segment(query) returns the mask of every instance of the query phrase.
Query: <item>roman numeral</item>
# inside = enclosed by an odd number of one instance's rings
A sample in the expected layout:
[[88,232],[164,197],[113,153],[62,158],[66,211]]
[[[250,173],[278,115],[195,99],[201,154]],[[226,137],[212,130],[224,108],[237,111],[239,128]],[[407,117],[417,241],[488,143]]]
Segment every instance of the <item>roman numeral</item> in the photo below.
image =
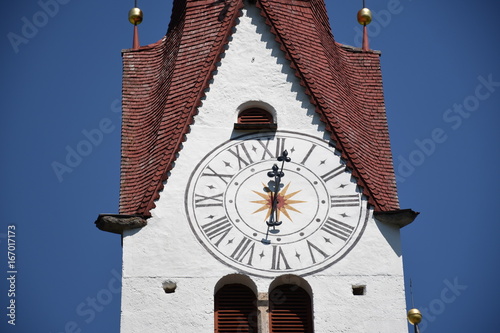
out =
[[223,205],[223,201],[222,199],[223,193],[219,193],[221,194],[216,194],[212,196],[206,196],[198,194],[195,194],[195,204],[196,208],[203,207],[208,207],[221,206]]
[[315,148],[316,148],[316,145],[314,144],[313,143],[310,149],[309,149],[304,158],[300,163],[300,164],[305,165],[306,162]]
[[312,260],[315,265],[316,261],[314,256],[313,249],[320,254],[325,258],[329,257],[328,256],[328,254],[327,254],[318,247],[312,243],[308,240],[307,239],[307,243]]
[[332,218],[328,218],[328,219],[325,223],[321,229],[330,234],[344,241],[345,241],[349,238],[352,233],[354,229],[353,227],[347,224]]
[[266,155],[269,155],[269,158],[275,158],[275,157],[269,149],[268,149],[270,141],[268,138],[265,144],[264,144],[261,139],[258,139],[258,141],[264,150],[263,149],[263,154],[261,160],[262,160],[266,159]]
[[[235,156],[237,158],[239,170],[250,165],[254,163],[254,158],[259,158],[257,157],[252,158],[248,149],[243,141],[242,143],[238,144],[233,147],[228,149],[228,152]],[[271,139],[267,139],[265,143],[262,139],[258,139],[259,144],[263,149],[262,154],[260,160],[265,160],[266,158],[273,159],[281,155],[285,148],[285,138],[276,138],[276,152],[274,155],[270,148]],[[212,173],[205,173],[202,175],[209,176],[217,176],[225,181],[222,177],[230,178],[234,175],[218,174],[208,167]],[[252,150],[256,151],[256,147],[252,147]]]
[[352,207],[359,206],[359,196],[357,195],[334,195],[332,196],[331,197],[331,207]]
[[[253,161],[244,143],[242,143],[235,146],[236,151],[233,151],[231,148],[227,150],[236,157],[237,157],[238,161],[239,169],[243,169],[242,168],[247,166],[252,163],[253,163]],[[240,146],[241,148],[241,155],[240,152]]]
[[274,156],[281,156],[281,155],[285,149],[285,139],[287,138],[276,138],[276,155]]
[[209,166],[205,169],[208,169],[211,173],[206,172],[202,173],[202,176],[211,176],[220,178],[225,184],[228,184],[228,182],[225,178],[231,179],[233,176],[234,175],[226,174],[221,174],[217,173]]
[[326,182],[343,173],[345,169],[345,166],[342,165],[328,172],[321,176],[321,177],[325,183]]
[[230,257],[235,260],[240,262],[241,263],[248,257],[247,265],[252,265],[253,254],[254,252],[255,242],[248,238],[244,237],[240,243],[238,245]]
[[232,229],[232,225],[226,216],[220,218],[205,224],[201,227],[203,231],[210,240],[212,240],[219,236],[221,237],[213,244],[218,247],[220,243],[226,236],[230,231]]
[[[271,268],[271,269],[275,270],[286,269],[290,269],[290,267],[288,263],[281,247],[279,246],[273,245],[272,263]],[[284,268],[281,268],[281,264],[284,264]]]

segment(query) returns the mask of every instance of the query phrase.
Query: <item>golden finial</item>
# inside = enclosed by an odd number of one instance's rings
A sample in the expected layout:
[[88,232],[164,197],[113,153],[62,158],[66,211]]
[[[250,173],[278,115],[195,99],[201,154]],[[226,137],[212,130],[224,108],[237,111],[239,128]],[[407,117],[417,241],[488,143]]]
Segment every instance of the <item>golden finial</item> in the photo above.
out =
[[422,320],[422,315],[420,311],[418,309],[414,308],[412,309],[410,309],[407,314],[408,321],[413,325],[419,324]]
[[135,25],[137,25],[141,23],[143,19],[143,14],[142,10],[136,7],[135,7],[131,9],[128,14],[129,22]]
[[363,8],[357,12],[357,19],[360,24],[363,25],[363,29],[362,50],[364,51],[370,51],[369,47],[368,34],[367,25],[371,23],[372,19],[372,14],[370,10],[365,6],[365,1],[363,0]]
[[137,6],[137,0],[135,0],[135,4],[134,8],[131,9],[128,14],[129,22],[133,24],[134,26],[133,38],[133,42],[132,49],[137,50],[140,48],[139,37],[138,29],[138,25],[142,22],[143,18],[143,13]]
[[358,11],[357,16],[358,23],[365,26],[371,23],[372,19],[372,14],[369,8],[362,8],[362,9]]

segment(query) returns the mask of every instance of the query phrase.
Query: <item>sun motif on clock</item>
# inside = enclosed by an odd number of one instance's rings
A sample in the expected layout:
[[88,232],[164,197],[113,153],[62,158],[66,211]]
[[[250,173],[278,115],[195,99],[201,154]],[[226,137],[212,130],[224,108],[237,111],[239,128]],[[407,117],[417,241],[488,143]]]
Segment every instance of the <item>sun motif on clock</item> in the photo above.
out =
[[[289,221],[293,222],[292,218],[290,215],[289,211],[300,213],[302,212],[293,206],[301,203],[307,203],[307,201],[302,200],[298,200],[292,199],[294,196],[301,192],[301,189],[294,192],[288,193],[291,184],[290,182],[278,193],[277,206],[277,217],[279,221],[281,214],[285,215]],[[272,209],[272,205],[274,197],[274,193],[271,187],[275,187],[274,182],[269,183],[273,183],[268,186],[263,184],[264,188],[264,192],[260,192],[253,190],[252,192],[256,194],[262,198],[261,200],[254,200],[250,201],[251,203],[260,204],[260,208],[259,208],[252,213],[255,214],[259,212],[266,211],[265,220],[269,219]]]

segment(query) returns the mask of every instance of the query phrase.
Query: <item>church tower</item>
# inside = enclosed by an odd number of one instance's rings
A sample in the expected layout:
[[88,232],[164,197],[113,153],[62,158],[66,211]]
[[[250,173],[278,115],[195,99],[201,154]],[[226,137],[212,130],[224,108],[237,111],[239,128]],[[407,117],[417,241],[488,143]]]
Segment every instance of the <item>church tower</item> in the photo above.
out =
[[379,52],[342,45],[334,41],[323,0],[174,0],[171,21],[166,36],[156,43],[123,51],[123,107],[120,214],[101,214],[96,221],[98,228],[122,235],[123,253],[121,333],[187,332],[373,332],[396,333],[407,331],[400,228],[412,222],[418,213],[399,207],[384,103]]

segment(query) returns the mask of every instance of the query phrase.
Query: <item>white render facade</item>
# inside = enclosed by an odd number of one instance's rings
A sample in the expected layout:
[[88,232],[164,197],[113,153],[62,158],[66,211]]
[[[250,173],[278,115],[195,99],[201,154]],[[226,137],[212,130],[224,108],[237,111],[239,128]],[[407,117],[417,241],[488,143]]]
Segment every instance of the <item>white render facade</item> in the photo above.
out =
[[[212,332],[214,328],[214,295],[221,284],[239,282],[246,284],[259,296],[259,332],[268,332],[266,302],[272,286],[282,281],[300,286],[309,292],[311,297],[315,332],[372,332],[399,333],[407,330],[403,269],[399,227],[376,221],[365,197],[360,196],[362,205],[366,206],[366,221],[359,231],[359,237],[338,260],[310,273],[296,274],[287,272],[271,274],[250,274],[211,254],[194,233],[187,214],[186,192],[196,166],[207,154],[232,138],[245,133],[236,131],[233,127],[241,110],[250,107],[260,107],[272,113],[279,130],[305,134],[327,142],[329,137],[288,61],[256,8],[251,6],[243,10],[212,80],[174,166],[145,227],[123,232],[123,267],[121,333],[190,332]],[[161,284],[167,280],[175,282],[178,288],[172,293],[165,293]],[[341,177],[349,182],[348,186],[355,191],[357,186],[347,170]],[[364,295],[353,295],[354,286],[365,286]]]

